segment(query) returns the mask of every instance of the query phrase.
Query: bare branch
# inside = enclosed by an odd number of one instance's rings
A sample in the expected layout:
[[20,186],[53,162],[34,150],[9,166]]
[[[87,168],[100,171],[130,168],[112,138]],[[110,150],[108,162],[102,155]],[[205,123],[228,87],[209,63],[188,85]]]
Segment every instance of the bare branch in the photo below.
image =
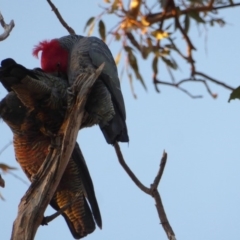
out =
[[2,41],[6,39],[10,34],[10,33],[15,25],[14,21],[12,19],[9,24],[6,24],[2,15],[0,11],[0,23],[4,30],[4,31],[0,36],[0,41]]
[[[197,12],[195,13],[203,12],[207,12],[215,10],[223,9],[231,7],[235,7],[240,6],[240,3],[234,3],[236,4],[232,4],[215,7],[207,6],[193,7],[192,9],[191,7],[183,10],[180,10],[177,14],[179,15],[177,16],[184,15],[185,15],[191,12]],[[177,12],[168,11],[167,13],[161,12],[156,13],[152,14],[147,14],[149,15],[144,16],[145,21],[149,23],[149,24],[153,24],[159,22],[160,22],[164,19],[169,19],[175,17],[176,13]]]
[[62,25],[69,33],[70,34],[75,34],[75,32],[65,21],[56,7],[52,2],[51,0],[47,0],[47,1],[51,7],[53,12],[54,12],[56,16]]
[[198,75],[203,77],[206,78],[206,79],[211,81],[215,83],[216,84],[220,85],[230,90],[232,90],[236,89],[222,82],[212,78],[212,77],[209,76],[201,72],[195,72],[195,75]]
[[[185,93],[190,97],[194,99],[201,98],[204,96],[200,95],[192,95],[190,92],[183,88],[179,86],[183,81],[182,82],[180,81],[179,83],[175,83],[162,81],[155,79],[154,82],[155,87],[157,87],[158,84],[166,85],[170,86],[175,87],[181,91]],[[194,82],[196,80],[191,79],[187,80],[190,81]]]
[[80,74],[71,88],[73,96],[77,96],[76,101],[77,102],[71,101],[72,103],[67,110],[66,116],[57,136],[53,139],[53,143],[50,148],[49,153],[34,179],[30,187],[20,202],[18,209],[18,216],[14,222],[11,240],[33,240],[37,230],[43,219],[44,212],[46,208],[53,196],[67,165],[73,150],[85,110],[85,103],[90,89],[103,69],[104,64],[102,64],[95,72],[91,73]]
[[0,151],[0,155],[11,145],[12,145],[13,142],[11,141],[5,145]]
[[176,240],[175,234],[167,218],[161,199],[160,195],[157,189],[158,185],[160,181],[166,164],[167,158],[167,153],[163,152],[163,154],[160,165],[160,168],[155,178],[153,183],[150,188],[148,188],[141,183],[140,181],[131,170],[126,163],[121,152],[119,144],[116,142],[114,146],[119,162],[128,175],[132,180],[142,191],[151,196],[154,198],[159,218],[167,236],[169,240]]
[[25,181],[24,179],[20,177],[16,174],[12,173],[14,172],[8,171],[8,174],[12,175],[14,177],[19,180],[27,186],[29,186],[29,182]]
[[167,160],[167,154],[164,150],[163,155],[161,161],[159,170],[156,177],[155,178],[155,179],[152,185],[153,185],[156,189],[159,184],[163,174],[163,170],[164,171]]
[[124,160],[123,156],[121,152],[120,147],[117,142],[114,145],[115,150],[118,157],[118,159],[121,165],[127,173],[132,180],[141,190],[147,194],[150,194],[150,189],[143,185],[138,179],[128,166]]

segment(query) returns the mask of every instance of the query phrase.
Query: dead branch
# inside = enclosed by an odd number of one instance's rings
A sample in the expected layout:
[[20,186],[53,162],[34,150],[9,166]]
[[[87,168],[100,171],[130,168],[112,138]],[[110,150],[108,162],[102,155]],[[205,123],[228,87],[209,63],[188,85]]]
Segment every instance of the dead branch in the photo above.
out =
[[53,138],[53,142],[50,148],[49,153],[34,179],[28,190],[22,198],[18,208],[18,214],[13,226],[11,240],[33,240],[39,226],[42,222],[45,210],[53,196],[67,165],[73,150],[84,112],[85,103],[90,89],[103,69],[104,64],[102,64],[96,71],[91,74],[88,73],[79,75],[71,89],[74,97],[77,96],[75,101],[68,101],[72,103],[69,107],[64,121],[57,136]]
[[54,12],[56,16],[62,25],[69,33],[70,34],[75,34],[75,32],[65,21],[56,7],[52,2],[51,0],[47,0],[47,1],[51,7],[53,12]]
[[166,164],[167,158],[167,154],[164,150],[163,155],[161,161],[159,170],[153,182],[150,186],[150,188],[144,186],[131,170],[126,163],[121,152],[119,144],[116,142],[114,146],[119,162],[128,175],[137,186],[144,192],[149,195],[153,197],[155,201],[156,207],[160,221],[162,225],[169,240],[176,240],[175,234],[167,218],[167,216],[164,209],[160,195],[157,188],[159,184]]
[[6,24],[2,15],[0,11],[0,23],[4,30],[5,31],[1,34],[0,35],[0,41],[2,41],[6,39],[10,34],[10,33],[15,25],[14,21],[12,19],[9,24]]

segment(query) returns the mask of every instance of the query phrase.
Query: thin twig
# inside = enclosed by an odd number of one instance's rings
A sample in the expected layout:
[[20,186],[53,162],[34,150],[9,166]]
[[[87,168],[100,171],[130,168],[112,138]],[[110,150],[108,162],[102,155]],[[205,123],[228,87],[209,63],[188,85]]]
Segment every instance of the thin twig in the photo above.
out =
[[212,78],[212,77],[209,76],[201,72],[197,72],[196,70],[195,75],[197,75],[201,76],[215,83],[216,84],[220,85],[230,90],[233,90],[236,89],[222,82]]
[[156,177],[155,178],[153,184],[156,188],[159,184],[163,174],[163,170],[164,171],[167,160],[167,154],[164,150],[163,155],[161,161],[159,170]]
[[14,172],[8,171],[9,175],[10,174],[14,177],[19,180],[27,186],[31,185],[30,184],[22,178],[18,176],[19,175],[12,173]]
[[6,39],[10,34],[10,33],[15,25],[14,21],[12,19],[9,24],[6,24],[2,15],[0,11],[0,23],[4,30],[4,31],[0,36],[0,41],[2,41]]
[[[177,14],[179,15],[177,16],[185,15],[191,12],[199,13],[200,12],[206,12],[216,10],[223,9],[227,8],[240,6],[240,3],[234,3],[236,4],[231,4],[215,7],[204,6],[196,7],[190,7],[186,9],[182,10],[180,10]],[[165,14],[163,13],[165,12],[160,12],[146,15],[144,18],[148,23],[152,25],[153,23],[160,22],[164,19],[169,19],[175,17],[176,13],[176,12],[170,11]]]
[[47,0],[47,1],[51,7],[53,12],[54,12],[58,19],[62,25],[69,33],[70,34],[75,34],[75,32],[65,21],[56,7],[51,1],[52,0]]
[[125,161],[121,152],[119,144],[116,142],[114,145],[115,151],[117,155],[119,162],[128,175],[137,186],[144,192],[149,195],[153,197],[155,201],[156,207],[160,221],[162,225],[169,240],[174,240],[176,239],[175,234],[167,218],[161,199],[160,195],[157,189],[159,183],[163,173],[166,164],[167,158],[167,153],[163,152],[163,154],[160,165],[160,168],[150,188],[147,187],[143,185],[128,166]]
[[[159,84],[170,86],[175,87],[186,94],[190,97],[194,99],[200,98],[204,97],[201,95],[194,95],[190,93],[190,92],[183,88],[179,86],[181,84],[177,83],[174,83],[162,81],[155,79],[154,81],[154,85],[157,86]],[[188,80],[193,82],[196,80],[190,79]]]
[[14,142],[11,141],[5,145],[0,151],[0,155]]

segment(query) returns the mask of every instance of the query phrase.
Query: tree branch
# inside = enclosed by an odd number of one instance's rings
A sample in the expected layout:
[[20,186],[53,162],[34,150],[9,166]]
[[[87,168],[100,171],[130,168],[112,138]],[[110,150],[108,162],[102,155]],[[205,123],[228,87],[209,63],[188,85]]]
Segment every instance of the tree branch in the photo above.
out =
[[9,24],[6,24],[2,15],[0,11],[0,23],[4,30],[4,31],[0,36],[0,41],[2,41],[6,39],[10,34],[10,33],[15,25],[14,21],[12,19]]
[[201,72],[197,72],[197,70],[194,75],[198,75],[203,77],[210,81],[214,82],[215,84],[220,85],[232,91],[232,90],[236,89],[222,82],[212,78],[212,77],[209,76]]
[[164,150],[160,165],[160,168],[150,188],[147,187],[143,185],[131,170],[126,163],[121,152],[119,144],[116,142],[114,146],[119,162],[128,175],[132,180],[142,191],[151,196],[154,198],[159,218],[164,229],[169,240],[176,240],[175,234],[167,218],[161,199],[160,195],[157,189],[158,186],[160,181],[166,164],[167,158],[167,154]]
[[69,107],[64,121],[57,136],[53,139],[53,143],[50,147],[49,153],[34,179],[30,187],[20,202],[18,209],[18,215],[14,223],[12,233],[11,240],[33,240],[37,230],[43,219],[44,212],[46,208],[53,196],[67,165],[73,150],[84,113],[84,109],[87,96],[92,86],[103,69],[104,64],[102,64],[96,71],[91,74],[90,73],[80,74],[71,88],[74,98],[76,95],[76,101],[68,101],[72,103]]
[[[236,4],[232,4],[215,7],[209,6],[194,7],[190,7],[188,8],[183,10],[179,10],[178,15],[178,16],[183,15],[185,15],[191,12],[197,12],[195,13],[203,12],[207,12],[215,10],[223,9],[231,7],[235,7],[240,6],[240,3],[234,3]],[[167,19],[174,18],[176,14],[175,12],[170,11],[166,13],[162,12],[151,14],[149,14],[143,17],[145,21],[149,23],[151,25],[155,23],[160,22],[164,19]]]
[[70,34],[75,34],[75,32],[65,21],[56,7],[51,1],[52,0],[47,0],[47,1],[51,7],[53,12],[54,12],[56,16],[62,25],[69,33]]

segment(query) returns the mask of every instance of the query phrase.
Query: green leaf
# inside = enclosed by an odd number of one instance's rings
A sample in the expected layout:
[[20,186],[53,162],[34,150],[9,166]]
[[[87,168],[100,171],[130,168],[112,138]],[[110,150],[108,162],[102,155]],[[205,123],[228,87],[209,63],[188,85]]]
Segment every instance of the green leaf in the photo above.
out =
[[99,26],[99,33],[101,37],[101,38],[105,43],[106,37],[106,31],[104,22],[101,20],[99,22],[98,28]]
[[234,89],[230,95],[228,102],[230,102],[232,100],[236,99],[240,99],[240,85],[238,88]]
[[124,47],[125,51],[128,52],[128,53],[133,51],[134,49],[131,47],[127,45],[125,46]]
[[121,35],[117,32],[115,35],[115,40],[119,41],[121,39]]
[[199,13],[195,11],[190,11],[188,14],[189,16],[199,23],[205,23],[204,19],[200,17]]
[[112,4],[110,9],[109,12],[110,14],[114,12],[116,12],[114,11],[118,9],[118,4],[119,0],[114,0],[113,4]]
[[115,62],[117,66],[121,58],[121,49],[115,58]]
[[91,25],[95,19],[95,17],[91,17],[91,19],[90,17],[86,24],[84,28],[84,33],[86,31],[87,27]]
[[172,58],[171,60],[164,57],[160,58],[165,62],[166,65],[175,70],[178,68],[177,64]]
[[142,46],[141,51],[143,59],[146,59],[151,51],[152,51],[152,47]]
[[134,72],[137,79],[140,80],[140,81],[143,86],[146,91],[147,89],[147,88],[141,75],[139,71],[138,64],[137,60],[135,56],[132,52],[133,51],[128,51],[128,57],[129,63]]
[[159,74],[158,73],[158,58],[159,57],[155,56],[152,63],[152,68],[155,75]]
[[91,25],[87,34],[89,36],[91,36],[93,32],[95,25],[94,21]]
[[188,32],[190,25],[190,19],[188,15],[188,14],[185,15],[184,24],[184,29],[185,33],[189,33]]
[[134,47],[135,46],[140,52],[140,45],[139,44],[134,37],[132,33],[128,32],[126,34],[128,38]]

